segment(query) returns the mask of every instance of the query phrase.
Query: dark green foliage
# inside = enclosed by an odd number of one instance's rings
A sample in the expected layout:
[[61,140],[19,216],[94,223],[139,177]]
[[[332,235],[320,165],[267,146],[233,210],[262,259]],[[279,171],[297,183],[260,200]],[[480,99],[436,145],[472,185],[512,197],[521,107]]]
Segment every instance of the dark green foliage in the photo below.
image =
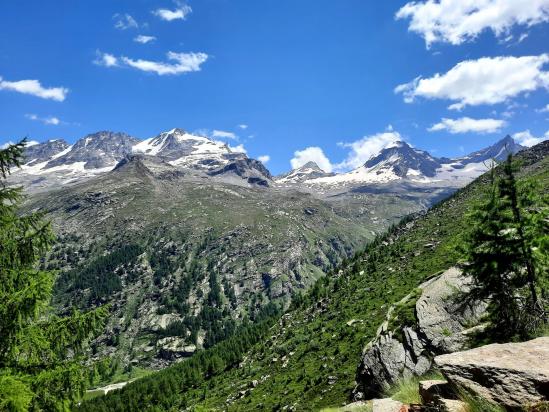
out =
[[101,329],[107,313],[105,307],[84,314],[77,311],[65,317],[48,316],[47,310],[51,297],[55,273],[40,269],[40,261],[52,244],[54,239],[48,223],[43,220],[41,214],[19,215],[19,205],[22,198],[20,189],[6,186],[4,181],[11,168],[19,165],[25,143],[21,142],[0,151],[0,372],[0,410],[17,411],[36,410],[65,411],[82,396],[87,379],[87,370],[81,363],[81,355],[86,342]]
[[121,390],[112,392],[105,396],[84,402],[74,410],[81,411],[107,412],[114,411],[146,411],[167,410],[171,408],[183,409],[186,405],[185,397],[180,397],[178,393],[183,393],[192,388],[197,388],[228,368],[237,365],[251,346],[265,338],[270,329],[278,314],[255,324],[245,323],[236,330],[231,337],[209,349],[196,353],[191,359],[129,384]]
[[122,286],[121,275],[125,272],[123,267],[131,268],[135,263],[137,258],[142,252],[141,246],[136,245],[126,245],[104,256],[101,256],[90,261],[86,266],[81,269],[76,269],[63,274],[58,281],[59,287],[63,289],[64,284],[67,291],[90,289],[89,296],[89,300],[93,302],[100,299],[109,298],[112,294],[121,290]]
[[222,298],[221,289],[217,281],[217,277],[215,273],[211,271],[209,278],[210,293],[208,293],[207,302],[210,306],[215,307],[221,307],[223,302],[222,303]]
[[535,333],[547,320],[546,309],[541,297],[545,295],[543,278],[547,277],[547,268],[544,261],[534,252],[537,246],[548,233],[541,223],[549,217],[549,210],[546,199],[538,194],[529,183],[518,185],[515,176],[517,169],[510,156],[498,171],[494,169],[490,172],[487,193],[472,211],[468,225],[471,229],[467,234],[464,245],[465,257],[464,271],[473,278],[475,284],[470,296],[474,299],[484,299],[489,301],[489,310],[492,322],[491,334],[505,340],[517,335],[524,339]]

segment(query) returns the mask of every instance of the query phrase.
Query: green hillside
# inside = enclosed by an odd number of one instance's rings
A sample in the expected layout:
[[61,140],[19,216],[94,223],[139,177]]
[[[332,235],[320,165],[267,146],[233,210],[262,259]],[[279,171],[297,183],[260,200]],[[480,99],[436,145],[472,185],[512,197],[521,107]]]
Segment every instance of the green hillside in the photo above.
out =
[[[425,213],[412,218],[405,219],[385,235],[378,238],[334,273],[318,281],[307,295],[295,298],[293,308],[276,321],[270,329],[258,330],[273,321],[273,314],[262,323],[256,325],[257,331],[251,339],[239,340],[238,331],[229,347],[216,347],[201,353],[202,361],[187,367],[184,363],[126,386],[124,389],[82,404],[79,411],[96,411],[134,410],[131,405],[139,405],[139,410],[227,410],[231,411],[270,410],[316,410],[330,406],[338,406],[348,401],[354,386],[355,373],[363,346],[375,336],[376,330],[385,317],[388,307],[402,298],[426,279],[456,263],[458,259],[456,245],[466,225],[466,214],[474,201],[480,198],[486,185],[486,178],[482,177]],[[520,177],[533,177],[542,188],[549,188],[549,144],[545,142],[517,156],[523,162]],[[258,339],[250,350],[245,350],[252,339]],[[189,378],[192,370],[199,374],[194,380]]]

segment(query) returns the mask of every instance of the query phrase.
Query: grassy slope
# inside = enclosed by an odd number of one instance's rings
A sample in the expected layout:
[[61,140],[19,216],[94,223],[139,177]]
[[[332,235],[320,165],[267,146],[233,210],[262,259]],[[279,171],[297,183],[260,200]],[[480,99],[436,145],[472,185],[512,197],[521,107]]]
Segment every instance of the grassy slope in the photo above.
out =
[[[465,225],[465,215],[472,202],[481,196],[484,179],[480,179],[417,219],[402,222],[399,226],[360,253],[330,280],[326,278],[318,283],[311,295],[312,304],[306,304],[285,314],[269,333],[269,338],[255,345],[244,358],[239,368],[226,371],[193,388],[185,388],[171,403],[171,410],[277,410],[289,405],[300,411],[313,410],[340,405],[348,401],[354,385],[355,373],[363,346],[375,336],[376,330],[385,317],[388,307],[399,300],[426,279],[456,263],[458,256],[455,245]],[[532,160],[531,153],[525,153],[530,165],[523,169],[523,174],[535,177],[542,187],[549,187],[549,158]],[[545,144],[542,151],[546,157],[549,153],[549,144]]]
[[[347,401],[353,388],[356,369],[363,346],[375,336],[376,329],[383,320],[388,306],[399,300],[428,277],[456,263],[459,256],[454,245],[464,228],[465,214],[472,202],[481,195],[483,178],[479,180],[436,207],[424,216],[399,227],[381,242],[355,259],[354,264],[348,266],[326,296],[314,305],[288,313],[273,329],[269,340],[258,345],[251,351],[239,369],[230,371],[210,381],[206,399],[200,399],[202,389],[187,393],[185,403],[193,409],[274,410],[290,405],[299,410],[316,410],[322,407],[339,405]],[[549,187],[549,157],[526,169],[526,173],[535,177],[542,187]],[[237,392],[254,380],[259,380],[259,385],[241,398]],[[365,268],[369,256],[375,256],[376,268]],[[238,399],[226,404],[227,399],[236,395]],[[351,326],[346,323],[353,319],[360,320]]]

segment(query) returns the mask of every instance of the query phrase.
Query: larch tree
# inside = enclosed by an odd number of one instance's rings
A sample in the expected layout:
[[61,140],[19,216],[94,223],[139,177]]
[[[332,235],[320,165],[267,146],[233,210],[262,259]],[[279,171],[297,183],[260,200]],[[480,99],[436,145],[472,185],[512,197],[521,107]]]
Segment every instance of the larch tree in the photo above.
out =
[[504,339],[519,335],[524,338],[532,334],[547,322],[546,298],[548,226],[549,212],[547,197],[536,185],[534,181],[518,182],[516,178],[517,167],[510,154],[505,162],[500,168],[492,168],[489,175],[490,182],[489,189],[482,201],[475,205],[470,216],[469,227],[464,244],[465,258],[464,273],[472,277],[473,283],[471,298],[489,301],[489,312],[494,330]]
[[106,308],[101,308],[85,313],[74,310],[70,316],[58,317],[49,309],[56,273],[40,269],[39,260],[44,257],[55,240],[49,224],[40,213],[22,214],[19,208],[24,197],[21,188],[9,186],[5,181],[13,169],[20,166],[26,141],[0,149],[0,410],[13,411],[41,410],[56,411],[68,411],[72,405],[80,399],[85,389],[87,369],[81,356],[86,343],[101,330],[108,312]]

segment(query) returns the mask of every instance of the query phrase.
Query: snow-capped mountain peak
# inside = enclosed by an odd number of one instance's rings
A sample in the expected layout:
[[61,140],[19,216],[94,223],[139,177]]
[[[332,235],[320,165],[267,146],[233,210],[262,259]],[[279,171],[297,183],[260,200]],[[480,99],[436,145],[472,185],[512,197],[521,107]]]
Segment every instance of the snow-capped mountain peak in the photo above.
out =
[[439,184],[454,186],[462,186],[486,171],[488,167],[492,164],[492,160],[501,161],[505,159],[509,153],[516,153],[524,148],[516,143],[509,135],[493,145],[464,157],[453,159],[432,157],[428,152],[414,148],[404,141],[396,141],[371,157],[364,165],[348,172],[326,177],[307,179],[302,182],[307,185],[333,185],[337,186],[373,184],[383,184],[401,180],[414,183]]
[[160,156],[174,165],[207,170],[224,166],[232,159],[236,157],[245,157],[245,154],[237,154],[232,151],[227,144],[201,136],[189,133],[181,129],[176,128],[166,132],[161,133],[157,136],[140,142],[133,146],[132,151],[135,153],[141,153],[156,156]]
[[367,169],[369,173],[392,175],[402,178],[406,177],[410,174],[412,176],[417,176],[421,175],[429,177],[435,176],[436,170],[440,165],[437,159],[433,158],[429,153],[414,148],[405,142],[399,141],[382,150],[376,155],[372,157],[362,166]]
[[310,161],[305,164],[297,168],[296,168],[285,174],[281,175],[276,179],[277,183],[283,184],[298,183],[308,180],[323,177],[333,176],[333,173],[328,173],[323,170],[313,161]]

